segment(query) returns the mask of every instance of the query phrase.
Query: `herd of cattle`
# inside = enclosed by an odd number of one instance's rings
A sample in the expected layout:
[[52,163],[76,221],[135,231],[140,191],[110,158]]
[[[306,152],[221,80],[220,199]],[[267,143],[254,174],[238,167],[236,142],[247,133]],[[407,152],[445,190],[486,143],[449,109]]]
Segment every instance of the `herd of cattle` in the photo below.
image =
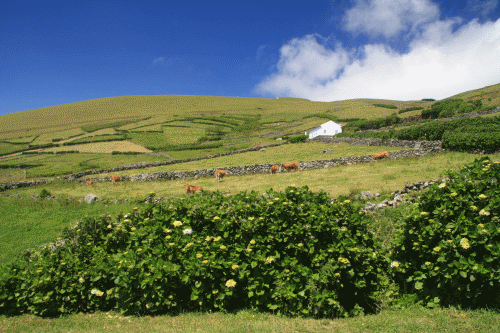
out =
[[[298,160],[290,163],[286,163],[276,164],[271,167],[270,172],[272,174],[279,172],[281,172],[283,168],[288,172],[291,170],[295,169],[299,172],[299,164]],[[186,184],[184,194],[195,193],[195,192],[203,190],[203,187]],[[215,177],[218,183],[223,179],[226,174],[227,176],[227,170],[215,170]],[[377,153],[373,155],[373,160],[375,161],[386,158],[389,158],[389,151],[384,151],[386,152]],[[111,178],[113,183],[119,182],[121,179],[121,177],[116,175]],[[94,180],[90,180],[85,183],[89,185],[94,184]]]

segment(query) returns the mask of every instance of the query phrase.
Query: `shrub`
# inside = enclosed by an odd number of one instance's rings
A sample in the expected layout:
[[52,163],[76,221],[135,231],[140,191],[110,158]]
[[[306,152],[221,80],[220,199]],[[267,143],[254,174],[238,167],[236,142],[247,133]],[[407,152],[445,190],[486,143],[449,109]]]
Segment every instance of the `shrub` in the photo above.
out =
[[393,105],[381,104],[373,104],[374,106],[387,108],[392,109],[397,109],[397,106]]
[[431,308],[439,304],[450,305],[475,306],[498,303],[500,298],[494,299],[493,295],[500,295],[500,275],[497,264],[500,260],[500,188],[499,184],[500,162],[493,163],[488,157],[478,159],[456,172],[448,171],[449,182],[430,185],[428,191],[422,193],[412,212],[405,221],[402,243],[395,249],[392,257],[394,269],[397,273],[399,281],[409,291],[415,291],[420,299]]
[[331,203],[326,193],[312,193],[307,187],[297,188],[292,186],[280,193],[270,190],[263,197],[254,192],[227,197],[218,192],[192,196],[189,200],[173,199],[161,204],[150,203],[144,210],[117,216],[116,220],[104,215],[98,218],[86,217],[73,228],[64,230],[62,240],[38,250],[28,250],[16,261],[2,268],[0,272],[0,314],[31,313],[42,315],[54,315],[73,312],[115,309],[129,314],[152,315],[183,311],[234,310],[245,308],[295,315],[346,316],[371,312],[382,287],[389,285],[385,272],[390,263],[379,252],[379,243],[373,240],[364,215],[343,198]]
[[426,98],[422,99],[422,101],[435,101],[435,99],[429,98]]
[[46,189],[42,189],[40,193],[39,192],[39,196],[42,198],[49,197],[52,195],[51,192],[47,191]]
[[304,143],[308,136],[304,134],[296,136],[284,136],[283,139],[284,139],[291,143]]
[[57,151],[56,154],[64,154],[77,153],[81,153],[77,150],[68,150],[66,151]]
[[132,151],[126,152],[116,151],[112,151],[112,155],[138,155],[143,153],[140,152],[136,152]]
[[398,111],[398,114],[400,114],[411,111],[420,110],[425,108],[421,107],[408,107],[410,108],[406,108]]

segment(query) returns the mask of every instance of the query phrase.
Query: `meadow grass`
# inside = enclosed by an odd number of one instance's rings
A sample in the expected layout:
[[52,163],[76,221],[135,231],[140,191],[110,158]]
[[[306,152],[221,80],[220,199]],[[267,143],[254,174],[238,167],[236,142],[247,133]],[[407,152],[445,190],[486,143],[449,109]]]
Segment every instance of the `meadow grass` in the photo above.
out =
[[[286,98],[275,99],[196,96],[125,96],[121,97],[104,98],[38,109],[0,116],[0,138],[16,138],[20,136],[35,135],[40,135],[36,143],[43,143],[50,142],[52,138],[60,136],[60,132],[75,126],[87,127],[124,121],[136,121],[136,123],[120,126],[119,129],[132,129],[139,126],[152,125],[175,119],[175,114],[179,117],[204,115],[209,116],[228,114],[235,116],[262,114],[261,122],[268,122],[300,120],[305,115],[325,112],[336,107],[342,107],[347,105],[353,107],[338,114],[340,118],[344,117],[344,112],[351,113],[357,110],[367,118],[381,117],[392,114],[392,110],[386,109],[380,110],[359,108],[358,105],[381,102],[378,100],[352,100],[333,102],[313,102],[304,99]],[[404,106],[412,104],[405,102],[397,102]],[[146,117],[152,117],[151,119],[141,120]]]
[[[136,170],[130,170],[117,172],[118,175],[132,175],[137,173],[168,171],[188,171],[204,169],[230,167],[243,165],[266,164],[274,164],[284,162],[291,162],[295,160],[303,161],[324,160],[328,160],[343,157],[370,155],[379,152],[383,148],[375,146],[351,146],[346,143],[338,143],[336,144],[311,141],[307,143],[288,144],[272,147],[267,147],[265,151],[253,151],[240,154],[230,155],[203,160],[142,169],[140,172]],[[398,151],[406,149],[398,147],[383,147],[389,151]],[[254,139],[250,145],[252,147],[254,142],[262,142],[263,146],[266,142],[264,140]],[[332,149],[333,151],[329,153],[322,153],[323,150]],[[175,158],[178,156],[172,152],[168,154]]]
[[[0,219],[0,228],[2,231],[0,234],[0,265],[11,261],[25,249],[35,247],[50,242],[54,242],[61,232],[64,227],[68,227],[87,215],[92,216],[96,216],[105,213],[113,216],[117,214],[121,211],[125,213],[131,211],[136,203],[128,202],[116,204],[112,203],[107,206],[102,202],[95,202],[90,205],[83,201],[81,203],[75,200],[65,198],[60,200],[40,199],[35,200],[24,196],[20,198],[12,197],[0,197],[0,205],[2,208],[2,216]],[[47,186],[45,188],[52,192],[51,188]],[[38,194],[42,189],[38,189]]]
[[[166,198],[183,196],[185,184],[200,186],[209,191],[221,191],[233,194],[243,191],[254,191],[262,193],[270,189],[282,191],[289,185],[294,184],[299,187],[306,185],[313,191],[325,191],[329,196],[334,197],[362,191],[370,191],[374,193],[387,194],[401,189],[407,184],[423,180],[439,179],[443,177],[444,171],[451,169],[457,169],[465,163],[473,161],[476,156],[463,153],[450,152],[436,155],[395,160],[388,160],[355,165],[295,172],[273,174],[254,174],[239,176],[228,175],[219,183],[212,177],[207,178],[176,180],[164,180],[148,182],[120,182],[115,184],[100,182],[90,185],[66,181],[55,181],[49,185],[24,188],[7,190],[6,194],[20,193],[24,196],[31,196],[39,193],[43,187],[47,186],[53,195],[60,197],[72,197],[81,198],[92,192],[99,198],[118,199],[141,197],[145,199],[150,191],[156,192],[158,196]],[[500,155],[489,155],[493,158],[499,158]]]
[[80,313],[51,319],[38,317],[33,315],[24,315],[10,318],[0,317],[0,324],[3,332],[121,332],[206,332],[210,333],[223,332],[306,332],[310,333],[333,332],[359,333],[364,332],[402,332],[406,333],[441,332],[498,332],[498,326],[500,319],[499,311],[489,310],[463,310],[452,307],[446,308],[427,309],[420,306],[410,306],[402,309],[392,308],[386,309],[375,315],[369,315],[351,318],[330,318],[326,319],[304,318],[294,318],[247,310],[241,310],[234,313],[183,313],[178,315],[144,316],[126,316],[113,312],[97,312],[89,314]]
[[[119,155],[88,153],[80,153],[78,154],[35,155],[20,155],[13,157],[0,160],[0,165],[13,166],[9,169],[0,169],[1,174],[10,174],[15,177],[9,177],[7,181],[19,181],[24,180],[24,170],[16,169],[16,165],[23,164],[42,164],[39,166],[27,169],[27,180],[46,178],[51,178],[57,175],[65,175],[78,172],[85,170],[90,170],[110,168],[115,166],[141,162],[146,162],[169,161],[170,157],[161,155],[148,155],[144,154],[138,155]],[[126,149],[127,145],[125,141],[119,148]],[[60,151],[63,149],[52,148],[53,151]],[[70,150],[74,146],[63,147]],[[112,142],[101,143],[112,145]]]

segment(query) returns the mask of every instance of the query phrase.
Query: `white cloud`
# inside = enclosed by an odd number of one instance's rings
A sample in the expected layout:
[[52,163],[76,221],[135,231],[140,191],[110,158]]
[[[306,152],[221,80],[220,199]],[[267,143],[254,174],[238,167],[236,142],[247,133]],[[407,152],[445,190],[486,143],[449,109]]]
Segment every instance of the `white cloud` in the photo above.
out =
[[437,5],[428,0],[374,0],[370,1],[364,0],[356,0],[356,5],[352,8],[346,11],[344,18],[345,29],[349,31],[365,33],[372,36],[382,35],[386,37],[394,37],[403,32],[415,32],[417,28],[426,23],[433,21],[439,17],[439,9]]
[[357,98],[374,98],[404,100],[419,100],[423,98],[442,99],[461,92],[499,83],[500,75],[500,18],[495,22],[489,21],[481,24],[477,19],[460,26],[461,20],[456,18],[447,20],[436,20],[422,25],[420,33],[409,42],[407,53],[398,53],[385,44],[368,44],[350,50],[336,44],[333,49],[327,45],[328,40],[316,35],[308,35],[301,38],[295,38],[280,48],[280,59],[277,66],[277,72],[264,79],[256,88],[256,92],[265,95],[298,97],[318,101],[330,101]]
[[164,57],[159,57],[155,59],[154,58],[153,63],[163,62],[164,61]]

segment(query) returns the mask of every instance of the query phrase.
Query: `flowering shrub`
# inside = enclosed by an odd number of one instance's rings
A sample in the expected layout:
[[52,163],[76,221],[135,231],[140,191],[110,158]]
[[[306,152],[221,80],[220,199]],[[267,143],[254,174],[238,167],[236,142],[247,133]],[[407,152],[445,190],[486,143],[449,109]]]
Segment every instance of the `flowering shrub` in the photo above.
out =
[[243,307],[294,315],[351,315],[374,311],[383,287],[388,285],[387,270],[390,266],[389,260],[378,254],[379,246],[367,230],[367,223],[362,212],[356,211],[348,200],[331,203],[325,192],[313,193],[307,188],[288,187],[283,193],[271,191],[260,197],[254,192],[227,197],[218,192],[195,196],[188,200],[175,199],[159,204],[150,202],[143,210],[135,209],[129,214],[117,216],[114,220],[109,216],[84,219],[73,228],[65,230],[59,243],[38,250],[27,251],[17,261],[0,269],[0,313],[32,313],[40,315],[54,315],[74,312],[116,309],[129,314],[157,314],[180,311],[235,310]]
[[407,218],[402,243],[393,251],[393,259],[400,262],[397,272],[401,283],[416,291],[420,298],[430,307],[440,304],[480,305],[498,302],[492,295],[500,295],[500,273],[498,264],[500,260],[500,187],[498,181],[500,177],[500,164],[485,157],[476,160],[462,168],[457,172],[448,172],[449,182],[430,185],[428,191],[422,194],[411,215]]

